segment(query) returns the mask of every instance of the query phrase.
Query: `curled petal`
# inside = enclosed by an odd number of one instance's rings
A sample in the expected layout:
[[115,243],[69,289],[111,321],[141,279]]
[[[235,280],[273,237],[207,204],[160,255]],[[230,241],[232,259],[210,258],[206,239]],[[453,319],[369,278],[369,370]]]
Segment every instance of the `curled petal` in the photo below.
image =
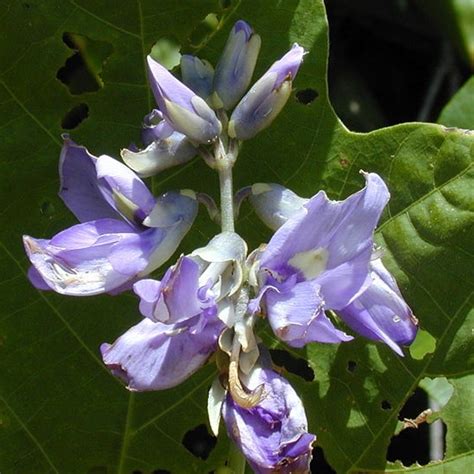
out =
[[228,435],[242,451],[253,470],[259,474],[269,474],[275,472],[287,474],[294,473],[308,473],[311,459],[311,446],[316,437],[308,432],[306,417],[302,403],[298,396],[289,383],[282,377],[272,370],[256,366],[248,377],[243,376],[243,381],[249,390],[254,390],[263,384],[264,390],[264,397],[257,406],[247,409],[236,404],[228,393],[224,402],[222,414],[227,428]]
[[153,109],[150,113],[145,116],[143,121],[142,128],[142,141],[145,146],[146,147],[155,140],[159,140],[168,137],[174,131],[164,119],[163,114],[157,109]]
[[148,66],[151,86],[160,110],[166,120],[173,129],[182,133],[196,143],[208,143],[216,139],[221,131],[221,125],[214,112],[206,103],[203,99],[196,94],[177,79],[165,68],[148,56]]
[[263,129],[270,125],[283,108],[291,94],[292,82],[302,62],[304,54],[304,49],[295,43],[290,51],[277,61],[271,67],[251,88],[234,109],[229,122],[228,133],[233,138],[244,140],[250,139]]
[[153,176],[168,168],[185,163],[192,159],[196,154],[196,149],[184,135],[178,132],[174,132],[166,138],[157,139],[149,144],[144,150],[136,151],[125,149],[121,150],[121,156],[124,162],[140,176],[145,177]]
[[399,345],[409,345],[415,339],[418,327],[418,323],[411,310],[404,300],[393,277],[383,265],[380,259],[371,262],[371,284],[359,297],[346,307],[339,311],[341,317],[349,327],[366,337],[373,340],[384,342],[398,354],[404,356]]
[[308,202],[308,199],[302,198],[289,189],[274,183],[257,183],[251,186],[251,192],[249,199],[251,204],[258,216],[267,226],[273,230],[277,230],[289,219],[295,216],[296,213],[302,210],[303,206]]
[[215,95],[213,100],[217,106],[227,110],[232,108],[239,100],[248,88],[253,74],[260,49],[261,43],[260,36],[254,33],[252,29],[246,22],[239,20],[235,24],[229,36],[223,52],[216,68],[214,83]]
[[217,320],[206,324],[201,332],[191,332],[188,327],[177,327],[154,322],[147,318],[128,330],[112,344],[101,344],[101,351],[104,362],[114,375],[120,378],[126,383],[129,390],[138,391],[160,390],[176,386],[185,380],[204,364],[217,345],[217,339],[223,327],[222,323]]

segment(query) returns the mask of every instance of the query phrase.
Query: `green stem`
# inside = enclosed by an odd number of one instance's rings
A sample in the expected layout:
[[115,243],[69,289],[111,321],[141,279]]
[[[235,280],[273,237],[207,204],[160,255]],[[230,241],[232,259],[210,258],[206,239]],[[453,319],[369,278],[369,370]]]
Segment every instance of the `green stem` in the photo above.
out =
[[246,462],[245,458],[241,452],[231,440],[231,445],[229,450],[228,461],[228,466],[232,471],[233,474],[244,474],[245,472]]
[[224,161],[218,170],[220,185],[220,196],[221,218],[221,227],[222,231],[227,231],[234,232],[234,214],[233,195],[232,172],[232,162]]

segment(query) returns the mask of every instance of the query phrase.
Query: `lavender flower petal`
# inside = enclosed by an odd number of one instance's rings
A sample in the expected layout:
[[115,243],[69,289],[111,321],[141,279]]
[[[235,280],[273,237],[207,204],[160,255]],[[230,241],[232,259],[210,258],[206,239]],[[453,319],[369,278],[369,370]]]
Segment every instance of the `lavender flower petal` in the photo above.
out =
[[221,125],[214,112],[206,103],[203,99],[196,94],[177,79],[165,68],[148,56],[148,64],[150,81],[153,92],[159,108],[165,119],[173,129],[186,135],[188,138],[197,143],[207,143],[211,142],[217,138],[221,131]]
[[324,313],[324,302],[321,296],[320,287],[314,280],[295,284],[290,290],[280,292],[276,289],[268,288],[266,295],[266,303],[268,319],[275,334],[289,345],[295,347],[301,347],[310,342],[336,343],[350,341],[352,337],[337,329],[334,326]]
[[301,400],[288,382],[274,371],[266,368],[255,367],[249,377],[244,377],[243,381],[248,390],[254,390],[263,383],[265,396],[257,406],[250,409],[243,408],[236,404],[228,393],[223,405],[223,416],[229,436],[242,451],[255,473],[260,474],[267,474],[278,472],[283,474],[298,473],[308,473],[311,459],[311,446],[316,437],[308,432],[306,416]]
[[235,24],[229,35],[227,42],[216,69],[214,80],[215,95],[213,100],[217,106],[229,110],[239,101],[249,86],[255,67],[261,44],[260,36],[255,34],[251,27],[245,21],[239,20]]
[[249,200],[257,215],[267,226],[273,230],[277,230],[289,219],[295,216],[297,212],[301,211],[303,207],[309,200],[305,198],[301,198],[288,188],[274,183],[257,183],[252,185]]
[[128,330],[111,345],[105,343],[101,345],[101,351],[104,362],[114,375],[120,378],[126,383],[129,390],[136,391],[143,391],[160,390],[176,386],[186,379],[202,366],[216,349],[218,337],[223,328],[223,324],[217,320],[207,323],[200,332],[192,332],[187,326],[170,325],[154,322],[147,318]]
[[182,55],[180,63],[182,80],[185,85],[206,101],[207,101],[211,94],[214,75],[214,70],[212,66],[208,61],[199,59],[200,58],[190,55]]
[[141,179],[130,169],[126,166],[118,161],[106,155],[101,155],[96,162],[97,177],[100,181],[101,185],[101,189],[105,198],[111,206],[117,209],[125,219],[132,223],[141,223],[146,216],[151,212],[155,204],[155,199]]
[[153,176],[169,168],[186,163],[196,156],[197,150],[187,138],[182,134],[174,131],[171,135],[165,138],[157,139],[147,146],[144,150],[136,151],[125,149],[121,150],[121,156],[124,162],[141,177],[148,177]]
[[290,51],[272,65],[268,71],[257,81],[234,109],[229,122],[228,132],[231,137],[241,140],[248,140],[265,128],[270,125],[285,105],[291,93],[292,83],[302,62],[304,54],[304,49],[295,43]]
[[351,328],[369,339],[384,342],[398,354],[404,356],[399,345],[409,345],[415,339],[418,327],[418,323],[411,310],[404,300],[393,277],[382,264],[381,259],[371,261],[371,275],[372,283],[359,297],[346,307],[339,311],[340,316],[346,323]]
[[[277,230],[259,259],[260,297],[263,301],[271,324],[277,334],[292,345],[299,347],[312,340],[331,342],[350,340],[348,336],[334,329],[323,313],[324,309],[341,309],[347,306],[365,291],[370,284],[369,267],[373,245],[373,233],[381,213],[389,197],[388,191],[382,179],[374,174],[366,174],[366,188],[342,201],[330,201],[322,191],[312,198]],[[267,290],[262,298],[262,293],[267,285],[276,287],[274,291]],[[253,306],[261,305],[256,298]]]
[[68,135],[64,135],[64,143],[61,151],[59,167],[60,181],[61,181],[59,195],[66,205],[74,214],[80,222],[84,222],[104,218],[120,218],[120,214],[104,197],[102,186],[97,177],[96,165],[97,157],[91,155],[85,147],[78,145],[71,140]]

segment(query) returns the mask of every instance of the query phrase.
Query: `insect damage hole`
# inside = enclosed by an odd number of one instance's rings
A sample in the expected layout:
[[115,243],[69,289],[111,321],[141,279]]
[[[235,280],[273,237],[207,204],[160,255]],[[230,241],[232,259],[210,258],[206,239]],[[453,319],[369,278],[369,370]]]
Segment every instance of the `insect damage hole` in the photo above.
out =
[[310,382],[314,380],[314,372],[313,370],[304,359],[295,357],[288,352],[284,350],[275,349],[271,349],[270,351],[273,362],[278,366],[283,367],[289,372],[294,374],[302,378],[306,381]]
[[311,88],[307,88],[307,89],[298,90],[295,95],[296,97],[297,102],[298,102],[304,105],[308,105],[312,103],[319,95],[317,91]]
[[206,460],[215,446],[217,441],[215,437],[209,434],[207,427],[203,424],[201,424],[186,433],[183,438],[182,443],[185,448],[195,456],[201,459]]
[[69,57],[61,68],[57,72],[56,76],[68,89],[71,94],[75,95],[79,95],[86,92],[95,92],[99,90],[103,87],[103,82],[101,76],[104,64],[112,53],[113,49],[112,45],[107,42],[93,40],[85,36],[76,33],[66,32],[63,35],[63,40],[66,45],[76,53]]
[[89,108],[87,104],[81,103],[71,109],[66,113],[61,122],[62,128],[66,130],[71,130],[77,128],[89,115]]

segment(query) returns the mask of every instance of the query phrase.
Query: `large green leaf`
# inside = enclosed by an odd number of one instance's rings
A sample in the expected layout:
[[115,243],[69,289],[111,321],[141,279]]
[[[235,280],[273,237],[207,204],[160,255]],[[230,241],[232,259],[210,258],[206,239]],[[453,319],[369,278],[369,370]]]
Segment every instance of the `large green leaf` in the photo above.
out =
[[[74,221],[56,195],[60,124],[66,112],[79,103],[88,104],[89,116],[71,135],[95,153],[117,154],[119,148],[138,139],[140,119],[153,106],[144,73],[144,57],[158,38],[166,37],[181,43],[183,51],[194,51],[215,62],[234,19],[246,18],[262,36],[263,44],[256,74],[261,73],[296,40],[310,50],[295,84],[297,90],[314,89],[319,95],[311,104],[302,104],[295,95],[273,126],[245,145],[236,167],[235,178],[237,188],[258,181],[282,182],[307,197],[324,187],[332,198],[343,198],[364,185],[359,169],[381,173],[393,194],[377,234],[378,243],[385,248],[385,263],[395,274],[422,327],[436,339],[435,351],[419,360],[397,357],[386,348],[361,339],[341,346],[309,345],[305,351],[290,351],[307,358],[317,377],[313,383],[288,375],[303,396],[310,423],[330,464],[340,473],[385,470],[386,449],[396,428],[399,410],[423,377],[446,376],[456,390],[441,414],[448,426],[448,465],[472,462],[468,418],[459,412],[472,368],[472,342],[468,316],[472,317],[472,250],[474,133],[430,124],[405,124],[365,134],[351,133],[339,122],[328,100],[326,77],[328,46],[326,17],[322,0],[270,0],[233,2],[152,0],[95,2],[89,1],[32,0],[27,2],[10,1],[0,19],[2,41],[0,49],[0,133],[2,217],[1,242],[2,315],[0,321],[0,469],[1,473],[83,472],[125,472],[167,469],[174,473],[207,472],[224,462],[227,447],[224,435],[206,462],[192,455],[181,443],[185,431],[206,422],[205,397],[214,371],[210,365],[177,389],[147,394],[130,394],[105,371],[97,352],[102,341],[111,341],[139,319],[135,298],[129,296],[76,299],[34,291],[24,277],[28,264],[21,247],[21,233],[46,238]],[[72,53],[62,41],[63,32],[77,33],[95,41],[109,42],[113,49],[100,72],[104,87],[97,92],[73,96],[54,75]],[[196,160],[153,181],[154,191],[183,186],[217,195],[217,178],[202,162]],[[253,248],[270,236],[245,205],[236,228]],[[203,214],[180,250],[187,251],[203,243],[218,230]],[[217,12],[221,20],[216,31],[201,39],[202,19],[210,12]],[[279,344],[267,335],[266,339],[273,345]]]

